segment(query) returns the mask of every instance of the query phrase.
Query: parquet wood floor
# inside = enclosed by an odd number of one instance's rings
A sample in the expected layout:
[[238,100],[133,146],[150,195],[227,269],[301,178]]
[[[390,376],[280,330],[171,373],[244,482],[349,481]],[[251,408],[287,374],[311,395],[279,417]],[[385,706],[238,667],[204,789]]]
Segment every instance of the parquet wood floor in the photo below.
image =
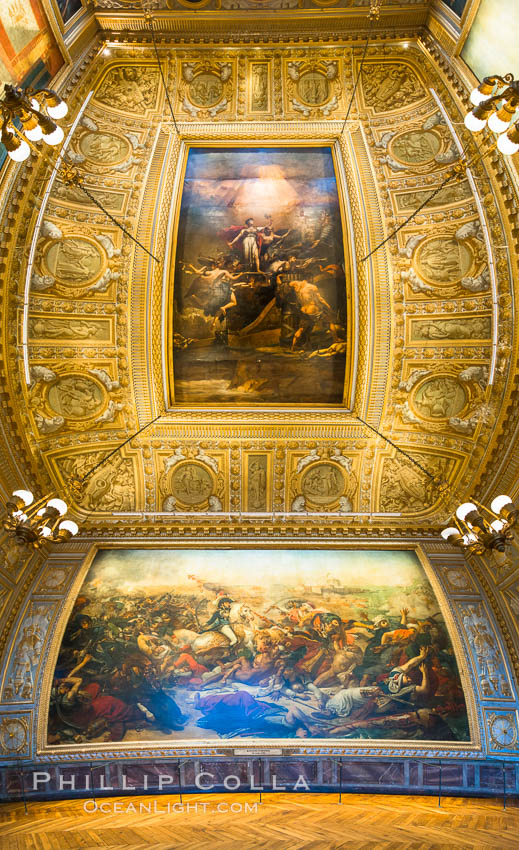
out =
[[[344,795],[340,806],[336,794],[265,794],[262,803],[254,806],[258,799],[250,794],[184,796],[184,810],[179,810],[178,796],[103,798],[105,812],[86,813],[83,800],[28,804],[29,813],[25,816],[23,804],[4,804],[0,809],[0,849],[5,850],[89,850],[94,847],[115,850],[175,850],[180,847],[189,850],[311,850],[433,850],[456,850],[460,848],[495,848],[499,850],[519,850],[519,806],[511,800],[504,812],[498,800],[445,798],[440,809],[435,797]],[[140,804],[150,805],[150,812],[139,810]]]

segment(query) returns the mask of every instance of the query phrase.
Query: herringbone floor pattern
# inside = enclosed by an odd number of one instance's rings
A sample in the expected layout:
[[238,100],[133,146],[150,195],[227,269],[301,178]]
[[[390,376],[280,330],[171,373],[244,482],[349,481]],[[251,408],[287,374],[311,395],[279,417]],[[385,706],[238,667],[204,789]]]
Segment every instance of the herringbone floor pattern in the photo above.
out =
[[[25,816],[22,804],[5,804],[0,811],[0,849],[5,850],[88,850],[93,847],[114,850],[175,850],[182,847],[191,850],[310,850],[349,848],[357,850],[412,850],[471,848],[519,849],[519,809],[510,800],[508,810],[502,811],[499,800],[476,800],[446,797],[440,810],[434,797],[345,795],[340,806],[336,794],[264,794],[262,804],[254,805],[258,798],[251,795],[209,795],[184,797],[184,810],[179,810],[178,796],[156,797],[156,814],[151,800],[151,813],[139,812],[140,804],[150,805],[150,797],[103,798],[105,812],[85,813],[83,800],[29,804],[29,814]],[[113,811],[116,802],[121,811]]]

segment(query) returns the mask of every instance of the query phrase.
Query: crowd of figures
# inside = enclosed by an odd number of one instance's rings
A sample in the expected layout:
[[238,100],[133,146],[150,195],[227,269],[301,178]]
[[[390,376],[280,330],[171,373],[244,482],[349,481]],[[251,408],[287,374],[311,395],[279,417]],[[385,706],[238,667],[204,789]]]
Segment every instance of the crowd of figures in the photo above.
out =
[[[265,216],[265,223],[259,225],[250,217],[240,225],[230,227],[219,234],[222,248],[215,257],[199,257],[198,266],[180,259],[181,283],[175,288],[177,304],[176,332],[174,341],[176,348],[185,348],[198,339],[213,337],[215,344],[228,345],[230,334],[242,331],[253,323],[265,312],[273,311],[265,326],[277,330],[275,344],[288,351],[321,351],[322,355],[331,356],[344,353],[346,340],[345,279],[342,257],[340,228],[329,213],[323,210],[319,220],[311,229],[276,229],[271,216]],[[265,338],[272,340],[272,333]]]
[[372,603],[349,603],[346,591],[331,590],[327,602],[292,597],[270,605],[234,599],[227,589],[209,589],[193,575],[196,592],[110,598],[99,593],[78,596],[64,635],[54,675],[47,736],[50,744],[107,740],[198,737],[236,736],[466,740],[469,736],[466,708],[455,656],[443,619],[438,612],[419,619],[404,608],[397,612],[368,613]]

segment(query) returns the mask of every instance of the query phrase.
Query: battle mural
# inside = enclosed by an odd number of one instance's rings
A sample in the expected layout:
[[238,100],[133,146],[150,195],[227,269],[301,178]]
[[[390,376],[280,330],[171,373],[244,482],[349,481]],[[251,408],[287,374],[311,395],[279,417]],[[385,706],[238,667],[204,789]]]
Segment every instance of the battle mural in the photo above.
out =
[[346,319],[346,279],[341,218],[332,152],[329,147],[258,148],[191,148],[188,155],[178,227],[174,276],[172,356],[174,403],[339,404],[343,401],[347,342]]
[[118,741],[131,742],[253,738],[376,739],[465,742],[470,738],[466,706],[455,654],[437,599],[416,555],[411,551],[223,550],[105,550],[97,554],[75,601],[63,637],[53,677],[48,725],[48,745],[93,744]]

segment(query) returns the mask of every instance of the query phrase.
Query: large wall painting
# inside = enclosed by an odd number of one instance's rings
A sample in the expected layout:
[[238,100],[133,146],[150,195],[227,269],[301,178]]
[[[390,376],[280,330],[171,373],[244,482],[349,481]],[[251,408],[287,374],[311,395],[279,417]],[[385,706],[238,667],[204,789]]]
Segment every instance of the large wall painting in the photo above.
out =
[[519,3],[503,3],[503,0],[481,0],[475,17],[460,55],[480,80],[489,75],[513,73],[515,78],[519,77],[519,60],[517,48],[519,37]]
[[333,156],[331,148],[302,146],[286,148],[191,148],[188,153],[177,234],[172,317],[167,331],[172,345],[173,397],[174,403],[269,404],[338,404],[343,403],[347,352],[346,281],[343,231]]
[[464,742],[470,739],[466,704],[453,646],[431,585],[414,551],[246,550],[102,550],[96,556],[76,597],[61,643],[52,683],[47,743],[58,747],[118,741],[131,742],[260,739],[375,739]]

